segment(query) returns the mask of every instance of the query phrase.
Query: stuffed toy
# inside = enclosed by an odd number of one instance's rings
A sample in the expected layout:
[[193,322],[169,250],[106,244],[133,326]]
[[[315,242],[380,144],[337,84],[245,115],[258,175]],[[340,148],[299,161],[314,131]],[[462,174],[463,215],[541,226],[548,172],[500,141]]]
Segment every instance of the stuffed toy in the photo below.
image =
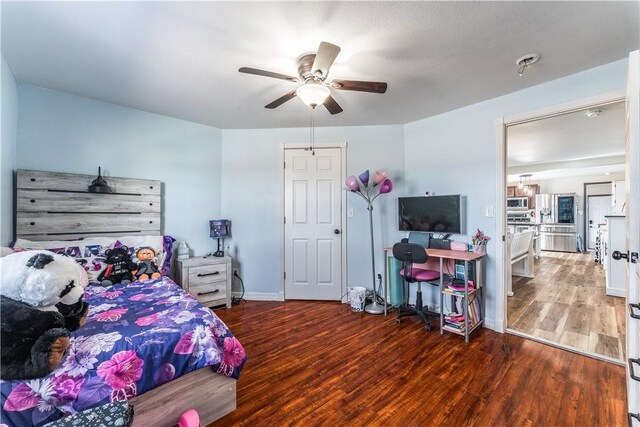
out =
[[161,274],[156,263],[155,264],[156,255],[155,251],[149,247],[141,247],[136,252],[136,258],[138,259],[137,270],[135,273],[137,279],[143,281],[151,279],[155,279],[161,277]]
[[128,247],[123,245],[121,247],[113,249],[107,249],[105,252],[107,266],[105,268],[99,275],[97,279],[100,281],[103,286],[109,286],[115,283],[129,284],[133,279],[133,272],[136,270],[137,266],[131,259],[130,255],[128,253]]
[[49,374],[61,360],[69,344],[70,332],[76,330],[84,323],[89,305],[81,300],[88,282],[86,271],[70,257],[40,250],[19,252],[0,258],[0,276],[1,280],[0,297],[2,316],[0,322],[0,379],[5,380],[21,380],[38,378]]

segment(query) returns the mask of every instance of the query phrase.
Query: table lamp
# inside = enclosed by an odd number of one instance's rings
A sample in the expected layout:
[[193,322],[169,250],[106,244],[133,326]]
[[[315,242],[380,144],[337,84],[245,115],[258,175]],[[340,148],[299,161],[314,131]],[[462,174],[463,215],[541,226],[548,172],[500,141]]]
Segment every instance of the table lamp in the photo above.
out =
[[224,246],[224,239],[231,236],[230,228],[231,222],[225,219],[219,220],[209,220],[210,232],[210,238],[217,238],[217,251],[213,255],[217,257],[222,257],[225,255],[223,250]]

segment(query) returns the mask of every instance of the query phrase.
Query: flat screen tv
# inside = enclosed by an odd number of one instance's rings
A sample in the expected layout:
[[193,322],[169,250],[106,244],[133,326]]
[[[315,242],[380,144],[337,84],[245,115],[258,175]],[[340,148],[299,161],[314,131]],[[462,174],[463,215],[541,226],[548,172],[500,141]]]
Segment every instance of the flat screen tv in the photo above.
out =
[[399,231],[413,231],[435,233],[440,233],[463,234],[463,214],[462,199],[460,195],[441,195],[443,196],[415,197],[402,197],[398,198],[398,205],[399,227]]

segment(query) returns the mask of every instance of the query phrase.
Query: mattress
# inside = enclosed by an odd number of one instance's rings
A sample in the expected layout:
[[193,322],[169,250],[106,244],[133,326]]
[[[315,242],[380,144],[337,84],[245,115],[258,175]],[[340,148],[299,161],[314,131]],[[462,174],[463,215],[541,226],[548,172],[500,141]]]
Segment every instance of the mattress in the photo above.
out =
[[167,277],[162,277],[157,280],[105,287],[96,284],[90,285],[85,291],[85,299],[90,305],[87,323],[72,334],[70,345],[60,365],[48,376],[33,380],[0,382],[0,390],[2,423],[12,426],[39,426],[63,416],[108,403],[129,399],[195,370],[208,366],[219,374],[237,379],[246,360],[244,349],[222,321],[211,311]]

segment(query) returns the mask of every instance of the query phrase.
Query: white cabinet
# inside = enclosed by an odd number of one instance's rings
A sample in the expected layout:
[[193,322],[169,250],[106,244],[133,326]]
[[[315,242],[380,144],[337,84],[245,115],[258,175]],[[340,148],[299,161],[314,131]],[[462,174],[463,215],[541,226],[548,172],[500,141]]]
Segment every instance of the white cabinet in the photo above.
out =
[[611,196],[613,211],[613,215],[624,215],[626,198],[625,193],[625,180],[619,181],[613,181],[612,184]]
[[625,260],[614,260],[611,254],[615,251],[624,251],[626,246],[625,239],[625,216],[604,216],[607,223],[606,233],[603,236],[605,240],[605,252],[604,263],[606,283],[606,295],[625,297]]

